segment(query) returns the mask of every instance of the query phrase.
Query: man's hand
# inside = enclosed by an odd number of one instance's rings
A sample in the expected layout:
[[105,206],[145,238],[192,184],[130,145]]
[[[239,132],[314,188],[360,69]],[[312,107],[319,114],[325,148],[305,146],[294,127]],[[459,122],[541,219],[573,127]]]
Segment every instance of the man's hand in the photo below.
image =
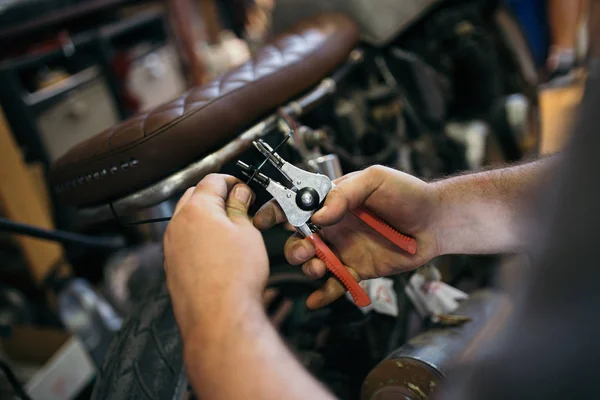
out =
[[250,303],[262,304],[262,296],[268,277],[268,257],[261,234],[250,222],[247,212],[253,198],[250,188],[231,176],[212,174],[206,177],[194,188],[188,189],[177,205],[173,218],[169,224],[164,239],[165,264],[168,288],[171,294],[174,310],[183,337],[206,319],[218,318],[220,311],[227,312],[243,309]]
[[[251,190],[231,176],[213,174],[206,177],[194,188],[189,189],[180,200],[165,235],[164,244],[166,274],[174,311],[184,343],[184,357],[187,375],[198,398],[219,400],[254,399],[302,399],[329,400],[333,398],[299,363],[283,343],[264,312],[263,295],[268,276],[268,259],[262,236],[248,219],[247,211],[253,197]],[[241,375],[229,371],[245,371]]]
[[[437,239],[433,228],[434,214],[438,208],[439,198],[431,185],[407,174],[385,167],[378,166],[347,175],[335,181],[337,186],[329,193],[323,206],[313,217],[312,221],[323,228],[321,233],[325,240],[332,244],[342,261],[358,281],[404,272],[419,267],[439,254]],[[416,254],[412,256],[398,248],[382,236],[354,216],[349,211],[362,205],[399,231],[412,236],[416,239],[418,249]],[[308,241],[295,235],[287,241],[284,251],[287,259],[293,266],[303,264],[302,268],[305,274],[315,279],[323,277],[326,272],[325,264],[315,256],[315,247]],[[336,279],[330,278],[322,287],[311,295],[307,301],[308,307],[314,309],[327,305],[344,294],[345,289]],[[254,219],[255,226],[260,229],[267,229],[276,224],[286,221],[285,216],[276,203],[271,201],[258,212]]]
[[[312,221],[323,228],[322,234],[358,281],[402,272],[419,267],[438,255],[451,254],[492,254],[521,251],[523,247],[525,226],[528,219],[523,213],[527,203],[534,204],[537,186],[551,177],[557,163],[557,157],[551,157],[527,164],[451,178],[429,184],[402,172],[378,166],[344,176],[336,181],[337,186],[328,195],[322,208],[314,214]],[[396,247],[348,212],[362,205],[402,233],[413,236],[417,242],[417,252],[413,257]],[[288,261],[295,265],[303,264],[304,273],[316,279],[322,277],[326,271],[324,263],[315,258],[315,249],[309,241],[294,236],[286,243],[285,254]],[[323,307],[341,296],[345,290],[337,280],[331,278],[306,300],[309,308]],[[265,205],[254,218],[255,227],[265,229],[286,220],[282,211],[273,201]]]

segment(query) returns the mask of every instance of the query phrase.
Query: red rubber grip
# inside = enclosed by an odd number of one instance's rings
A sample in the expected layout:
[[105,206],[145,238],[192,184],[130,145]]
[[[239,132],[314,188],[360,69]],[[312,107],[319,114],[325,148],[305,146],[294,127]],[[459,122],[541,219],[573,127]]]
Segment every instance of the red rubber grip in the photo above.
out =
[[417,248],[417,244],[415,239],[399,232],[391,226],[379,218],[375,216],[362,207],[359,207],[351,211],[353,214],[398,247],[412,255],[416,254]]
[[364,307],[371,304],[369,297],[360,285],[356,281],[350,273],[338,258],[316,233],[307,237],[313,244],[315,246],[317,257],[323,261],[326,266],[350,293],[356,305],[360,307]]

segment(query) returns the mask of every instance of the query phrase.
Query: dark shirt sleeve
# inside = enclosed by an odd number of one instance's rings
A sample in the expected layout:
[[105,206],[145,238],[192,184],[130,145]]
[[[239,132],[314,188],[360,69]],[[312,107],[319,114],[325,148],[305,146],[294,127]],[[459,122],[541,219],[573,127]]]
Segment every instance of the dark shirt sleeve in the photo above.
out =
[[498,400],[517,399],[600,399],[600,146],[600,68],[594,67],[590,71],[578,124],[574,128],[574,137],[565,152],[562,166],[530,212],[536,222],[531,231],[531,253],[532,265],[523,276],[525,283],[514,298],[514,311],[506,323],[502,332],[492,343],[479,349],[476,357],[458,367],[450,380],[453,384],[445,398]]

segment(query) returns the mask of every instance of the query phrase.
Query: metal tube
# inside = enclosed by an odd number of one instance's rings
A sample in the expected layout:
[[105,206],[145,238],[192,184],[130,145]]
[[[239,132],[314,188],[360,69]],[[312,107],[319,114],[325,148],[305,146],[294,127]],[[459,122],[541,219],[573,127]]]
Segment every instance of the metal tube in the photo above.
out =
[[415,337],[390,355],[373,369],[364,381],[361,396],[361,400],[383,400],[401,394],[406,399],[422,399],[439,393],[440,388],[446,381],[446,375],[451,367],[472,356],[475,350],[494,335],[501,327],[511,308],[509,298],[500,291],[490,290],[482,290],[475,293],[459,307],[455,314],[468,317],[472,320],[458,327],[448,327],[429,330]]
[[45,88],[39,90],[33,93],[27,94],[23,96],[23,100],[26,105],[32,107],[38,107],[43,103],[60,95],[62,95],[74,90],[92,81],[100,76],[100,72],[99,68],[94,66],[83,70],[57,83]]
[[308,161],[308,165],[312,168],[320,173],[325,175],[331,179],[331,180],[335,180],[343,175],[341,165],[338,156],[334,154],[330,154],[322,156],[309,160]]

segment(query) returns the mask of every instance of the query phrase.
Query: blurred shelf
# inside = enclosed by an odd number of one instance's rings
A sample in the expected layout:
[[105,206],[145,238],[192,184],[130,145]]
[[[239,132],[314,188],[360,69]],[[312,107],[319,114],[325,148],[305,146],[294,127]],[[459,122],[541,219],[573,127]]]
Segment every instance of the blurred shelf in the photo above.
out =
[[101,76],[101,70],[97,67],[90,67],[48,87],[39,90],[33,93],[28,93],[23,96],[23,100],[28,107],[41,108],[43,104],[52,101],[57,101],[58,98],[65,95],[74,90],[92,81]]
[[[123,34],[148,25],[154,23],[162,21],[165,13],[161,10],[150,9],[152,10],[143,11],[133,16],[126,18],[114,23],[106,25],[99,29],[94,28],[71,37],[71,43],[73,47],[79,51],[85,46],[92,44],[95,40],[102,39],[111,40]],[[52,61],[56,59],[64,56],[64,49],[60,47],[41,53],[27,54],[0,62],[0,70],[26,68],[26,67]],[[124,0],[119,1],[124,2]]]
[[126,3],[133,2],[130,0],[89,0],[78,4],[74,4],[59,10],[54,11],[19,24],[5,28],[0,28],[0,40],[5,41],[20,36],[24,35],[63,23],[79,18]]

